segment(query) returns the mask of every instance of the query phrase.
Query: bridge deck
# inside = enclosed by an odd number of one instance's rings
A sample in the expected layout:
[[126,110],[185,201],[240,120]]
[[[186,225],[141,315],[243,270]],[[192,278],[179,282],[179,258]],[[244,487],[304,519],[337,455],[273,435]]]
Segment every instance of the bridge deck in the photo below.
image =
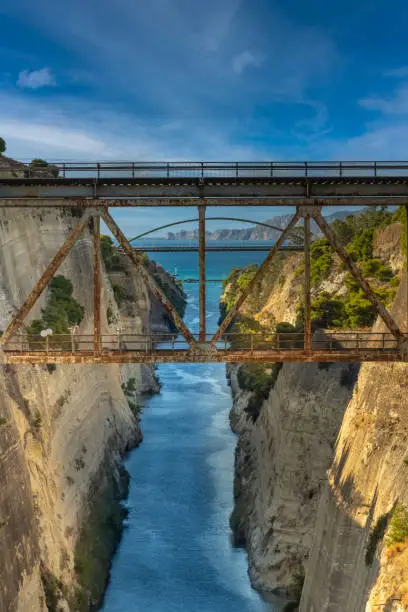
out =
[[408,362],[408,353],[401,350],[392,334],[386,333],[356,332],[334,332],[313,338],[311,351],[307,351],[303,348],[305,339],[303,333],[282,333],[267,337],[254,334],[228,334],[212,348],[210,335],[207,342],[190,348],[185,341],[174,335],[165,336],[125,334],[101,336],[101,345],[97,351],[93,350],[93,336],[53,336],[47,339],[23,336],[12,338],[3,349],[8,364],[27,364],[126,363],[217,362],[231,363],[236,362],[335,362],[393,361]]
[[276,162],[252,163],[164,163],[109,162],[111,163],[57,164],[59,176],[52,176],[45,170],[27,168],[21,171],[22,176],[0,177],[0,207],[21,206],[67,206],[67,200],[77,200],[68,205],[81,206],[94,206],[97,200],[108,200],[109,206],[193,206],[205,199],[208,206],[233,206],[241,204],[256,206],[294,206],[323,199],[325,205],[354,204],[374,205],[400,203],[402,198],[408,198],[408,162],[324,162],[280,163]]

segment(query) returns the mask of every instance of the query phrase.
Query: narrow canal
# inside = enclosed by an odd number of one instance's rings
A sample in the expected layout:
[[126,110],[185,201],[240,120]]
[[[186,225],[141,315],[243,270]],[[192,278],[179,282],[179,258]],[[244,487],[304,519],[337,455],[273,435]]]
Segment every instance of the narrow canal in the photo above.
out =
[[[165,364],[157,368],[163,391],[147,401],[142,418],[144,441],[127,459],[126,465],[131,477],[130,495],[128,500],[129,514],[122,541],[113,562],[112,573],[103,608],[107,612],[257,612],[272,610],[249,585],[245,551],[233,547],[230,540],[229,519],[233,503],[234,451],[236,439],[229,427],[228,416],[231,405],[231,398],[223,364]],[[215,253],[209,256],[207,276],[214,278],[227,275],[232,265],[245,265],[254,259],[254,254],[240,256],[252,259],[238,262],[236,253],[223,255],[225,261],[221,267]],[[177,266],[181,279],[197,275],[195,259],[185,254],[176,254],[177,259],[158,260],[169,270]],[[208,327],[210,331],[216,329],[221,283],[207,285]],[[185,319],[192,329],[198,329],[198,285],[186,285],[188,304]]]

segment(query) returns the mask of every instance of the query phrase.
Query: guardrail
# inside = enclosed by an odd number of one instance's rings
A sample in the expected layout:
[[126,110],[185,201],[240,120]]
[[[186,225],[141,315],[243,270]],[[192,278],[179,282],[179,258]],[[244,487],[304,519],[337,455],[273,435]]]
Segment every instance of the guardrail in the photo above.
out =
[[[356,332],[329,332],[313,338],[312,345],[312,351],[332,352],[345,351],[355,352],[362,351],[382,351],[398,350],[398,345],[392,333]],[[55,335],[44,337],[33,335],[21,334],[10,339],[4,347],[4,352],[21,353],[33,353],[38,352],[45,353],[66,352],[70,354],[94,351],[94,335]],[[153,353],[157,350],[164,351],[186,351],[189,347],[186,341],[176,334],[153,334],[147,335],[122,332],[115,334],[101,335],[100,352],[108,351]],[[304,346],[304,334],[300,332],[289,332],[270,334],[247,334],[227,333],[216,345],[216,349],[226,351],[242,350],[255,351],[270,351],[281,352],[302,350]],[[210,342],[212,335],[206,334],[206,344]],[[198,342],[198,333],[195,338]]]
[[[17,179],[19,170],[28,178],[44,179],[85,177],[98,179],[109,178],[122,178],[135,179],[150,178],[154,179],[187,178],[260,178],[311,177],[378,177],[397,176],[408,177],[408,161],[398,161],[384,162],[380,161],[312,162],[281,162],[277,161],[263,162],[143,162],[123,161],[101,162],[51,162],[48,167],[31,166],[26,162],[21,162],[26,166],[20,169],[10,165],[10,171],[14,172]],[[2,166],[1,172],[7,171],[7,166]]]

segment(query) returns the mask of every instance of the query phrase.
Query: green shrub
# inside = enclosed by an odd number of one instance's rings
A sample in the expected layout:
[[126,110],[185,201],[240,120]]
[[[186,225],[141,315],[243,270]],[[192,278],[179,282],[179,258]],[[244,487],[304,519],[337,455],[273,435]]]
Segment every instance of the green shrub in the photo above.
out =
[[54,165],[49,163],[43,159],[35,158],[30,162],[29,167],[30,173],[32,177],[37,175],[42,177],[47,176],[58,177],[59,173],[58,167]]
[[118,306],[119,308],[126,297],[126,292],[124,288],[120,285],[115,283],[112,283],[112,287],[114,295],[115,300]]
[[384,282],[392,280],[394,278],[394,274],[391,268],[385,265],[380,259],[376,258],[374,259],[370,259],[363,261],[361,266],[363,274],[367,277],[373,277],[379,280]]
[[49,612],[58,612],[59,608],[59,602],[61,598],[61,594],[62,584],[51,571],[46,568],[42,565],[41,568],[41,579],[45,596],[46,605]]
[[34,427],[37,429],[41,428],[42,424],[42,417],[40,412],[38,411],[40,410],[36,410],[34,417],[33,422]]
[[121,271],[125,269],[125,267],[117,248],[114,244],[112,239],[109,236],[103,235],[100,238],[101,253],[107,271]]
[[312,243],[310,248],[311,262],[310,272],[311,284],[313,286],[317,286],[320,282],[328,277],[333,263],[333,255],[334,251],[326,239],[321,239]]
[[[72,297],[73,291],[73,286],[71,281],[61,275],[53,278],[49,285],[48,299],[45,308],[41,310],[42,315],[41,319],[33,320],[27,328],[27,333],[31,336],[39,336],[40,332],[47,328],[51,328],[55,334],[69,334],[69,327],[81,323],[84,315],[84,308]],[[51,345],[54,339],[50,337],[49,341]]]
[[136,380],[133,376],[126,381],[126,383],[122,383],[122,389],[126,396],[130,396],[132,397],[136,392],[137,391]]
[[241,389],[250,391],[254,394],[249,398],[245,411],[250,416],[255,423],[259,415],[262,404],[268,397],[271,390],[275,384],[283,363],[260,364],[262,363],[249,363],[240,365],[237,376],[238,383]]
[[142,408],[140,404],[131,400],[128,400],[128,404],[131,411],[134,416],[137,417],[141,414],[142,410]]
[[6,144],[5,140],[1,137],[0,138],[0,157],[6,150]]
[[374,307],[370,301],[364,297],[364,293],[362,291],[356,294],[352,294],[345,303],[345,311],[347,318],[348,326],[352,328],[357,327],[367,327],[373,325],[376,317],[376,312]]
[[338,328],[343,326],[345,319],[345,308],[344,301],[340,298],[332,298],[328,292],[322,292],[311,304],[311,317],[313,322],[320,327],[334,328]]
[[365,561],[366,565],[370,567],[373,563],[375,555],[379,542],[383,540],[388,525],[389,517],[388,513],[380,516],[377,521],[373,529],[371,530],[366,548]]
[[408,512],[402,503],[398,503],[392,512],[388,530],[386,538],[386,543],[387,547],[389,547],[396,543],[404,541],[408,536]]

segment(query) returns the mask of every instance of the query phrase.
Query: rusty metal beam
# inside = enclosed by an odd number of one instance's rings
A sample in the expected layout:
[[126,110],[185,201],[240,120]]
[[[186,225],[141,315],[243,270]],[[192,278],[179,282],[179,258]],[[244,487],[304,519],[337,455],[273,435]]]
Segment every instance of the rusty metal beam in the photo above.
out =
[[64,243],[52,260],[35,286],[6,329],[0,340],[0,344],[4,345],[17,330],[19,329],[28,313],[41,295],[49,282],[57,270],[66,258],[71,249],[88,222],[93,211],[85,211],[81,219],[74,229],[73,229]]
[[238,312],[241,306],[248,296],[252,291],[257,283],[262,279],[268,269],[270,263],[275,256],[281,246],[287,238],[291,230],[294,228],[300,217],[299,209],[298,209],[286,228],[282,233],[274,245],[252,280],[244,290],[240,292],[235,302],[219,327],[217,331],[211,340],[210,345],[214,346],[222,336]]
[[405,239],[406,271],[406,331],[408,334],[408,205],[405,205]]
[[401,362],[408,363],[407,352],[398,349],[388,350],[370,350],[312,351],[308,356],[302,349],[289,351],[227,350],[208,351],[166,350],[156,350],[146,353],[142,351],[104,351],[97,356],[92,351],[78,354],[37,352],[33,353],[5,352],[5,358],[7,363],[16,365],[53,363],[58,364],[97,364],[120,363],[242,363],[279,362],[292,363],[335,362],[345,363],[356,362]]
[[100,217],[95,215],[92,219],[93,223],[93,278],[94,284],[93,303],[94,315],[93,313],[94,331],[94,350],[95,354],[100,353],[101,349],[101,259],[100,236]]
[[330,226],[320,212],[312,211],[312,217],[333,248],[338,254],[349,271],[361,287],[366,297],[373,305],[375,309],[382,319],[389,330],[398,341],[404,340],[404,336],[394,319],[378,298],[363,275],[359,268],[345,250],[338,239]]
[[[74,197],[38,197],[34,196],[26,197],[0,197],[0,209],[5,208],[85,208],[108,207],[112,208],[135,207],[172,207],[183,208],[195,207],[200,204],[201,196],[189,197],[139,197],[127,198],[122,196],[112,197],[94,197],[82,198]],[[301,196],[296,197],[264,196],[266,197],[244,196],[240,197],[234,196],[206,197],[206,206],[211,207],[226,207],[243,206],[251,208],[256,207],[288,207],[309,206],[324,207],[341,206],[364,206],[405,205],[408,197],[400,196],[378,196],[362,197],[354,194],[346,196],[319,196],[319,200]]]
[[304,219],[304,262],[305,266],[304,273],[304,343],[305,341],[304,347],[307,354],[311,352],[312,333],[311,328],[311,298],[310,275],[310,217],[307,213]]
[[177,312],[175,308],[150,273],[144,264],[141,253],[136,253],[116,223],[107,210],[103,214],[103,219],[110,230],[131,260],[152,292],[159,300],[163,305],[174,322],[179,331],[190,345],[193,346],[198,344],[193,335]]
[[200,282],[199,289],[199,311],[200,329],[199,336],[200,342],[206,342],[206,254],[205,250],[206,246],[206,233],[205,204],[199,206],[199,275]]

